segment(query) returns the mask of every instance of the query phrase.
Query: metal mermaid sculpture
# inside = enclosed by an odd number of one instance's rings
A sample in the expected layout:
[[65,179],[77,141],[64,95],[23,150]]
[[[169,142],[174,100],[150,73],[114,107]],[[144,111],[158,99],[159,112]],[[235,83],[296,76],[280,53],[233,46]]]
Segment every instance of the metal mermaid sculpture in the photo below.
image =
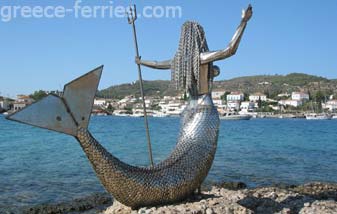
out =
[[232,56],[236,51],[243,33],[248,21],[252,15],[252,9],[250,5],[243,13],[242,20],[232,40],[226,49],[218,51],[209,51],[203,29],[197,22],[187,22],[183,25],[179,47],[174,59],[162,62],[150,61],[143,61],[136,57],[136,63],[146,66],[159,69],[172,69],[172,77],[177,87],[185,90],[189,95],[188,105],[182,114],[180,131],[177,144],[174,150],[167,159],[151,167],[142,167],[132,166],[122,162],[107,151],[88,131],[88,126],[94,98],[100,79],[103,68],[102,66],[67,84],[64,88],[63,96],[50,95],[39,101],[9,116],[8,119],[74,136],[80,144],[102,184],[109,193],[118,201],[134,209],[139,207],[170,203],[180,201],[192,194],[201,184],[206,177],[212,164],[217,146],[219,127],[219,116],[211,97],[212,79],[219,74],[219,69],[211,63]]

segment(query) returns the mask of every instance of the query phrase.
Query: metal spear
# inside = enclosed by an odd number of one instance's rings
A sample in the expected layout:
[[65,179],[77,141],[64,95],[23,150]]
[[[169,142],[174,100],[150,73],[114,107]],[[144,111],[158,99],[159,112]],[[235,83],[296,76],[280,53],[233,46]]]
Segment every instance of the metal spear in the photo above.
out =
[[[141,66],[142,65],[138,64],[138,71],[140,90],[143,103],[143,110],[145,127],[146,131],[147,141],[148,143],[149,157],[152,168],[154,164],[153,161],[152,150],[150,136],[148,122],[147,116],[146,105],[144,95],[143,81],[142,78]],[[136,53],[136,57],[139,58],[140,58],[138,46],[136,30],[135,23],[137,16],[136,5],[131,5],[129,9],[129,13],[127,10],[126,13],[126,14],[128,18],[128,23],[132,25],[133,28],[134,42]]]

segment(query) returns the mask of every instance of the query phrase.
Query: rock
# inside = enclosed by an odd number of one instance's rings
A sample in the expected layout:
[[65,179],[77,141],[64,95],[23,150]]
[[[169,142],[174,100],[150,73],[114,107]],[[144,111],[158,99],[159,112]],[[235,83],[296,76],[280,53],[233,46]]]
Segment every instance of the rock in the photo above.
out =
[[281,214],[291,214],[291,209],[287,208],[283,208],[285,209],[282,209]]
[[216,184],[217,188],[218,187],[231,190],[237,190],[247,188],[247,185],[245,183],[241,182],[222,182],[224,183]]
[[211,208],[207,208],[206,210],[206,214],[214,214],[213,209]]
[[300,210],[299,214],[303,214],[320,213],[329,214],[333,214],[337,213],[337,205],[336,201],[328,200],[326,201],[315,201],[310,205],[312,206],[306,206]]
[[[9,213],[38,213],[36,214],[43,213],[68,213],[72,212],[91,213],[97,213],[102,211],[112,204],[112,198],[109,194],[105,193],[95,193],[90,196],[76,199],[72,201],[55,204],[43,204],[35,206],[28,206],[19,208]],[[6,213],[2,211],[0,206],[0,213]]]

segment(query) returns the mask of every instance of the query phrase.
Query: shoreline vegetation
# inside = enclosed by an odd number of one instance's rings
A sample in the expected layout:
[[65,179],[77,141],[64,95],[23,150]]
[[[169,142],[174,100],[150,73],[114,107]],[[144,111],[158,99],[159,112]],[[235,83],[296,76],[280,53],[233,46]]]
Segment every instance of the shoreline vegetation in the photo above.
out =
[[294,185],[279,185],[251,188],[247,188],[245,184],[241,182],[223,182],[225,183],[215,184],[210,187],[204,189],[201,194],[196,194],[181,202],[175,204],[151,207],[141,208],[137,210],[132,210],[116,201],[115,203],[110,195],[106,193],[96,193],[90,196],[72,201],[55,204],[44,204],[28,207],[23,207],[0,209],[1,213],[15,214],[18,213],[36,214],[45,213],[82,213],[87,214],[102,213],[106,214],[125,213],[130,213],[134,214],[139,213],[187,213],[214,214],[219,213],[223,214],[227,213],[238,214],[267,213],[277,213],[284,214],[299,213],[303,214],[316,213],[337,213],[337,183],[331,183],[314,182],[296,186]]

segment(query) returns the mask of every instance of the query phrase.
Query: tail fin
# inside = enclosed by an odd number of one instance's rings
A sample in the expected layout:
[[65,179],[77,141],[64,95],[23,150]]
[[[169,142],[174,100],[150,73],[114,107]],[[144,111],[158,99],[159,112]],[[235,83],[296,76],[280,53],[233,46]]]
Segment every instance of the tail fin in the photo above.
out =
[[77,135],[77,128],[79,127],[87,128],[89,123],[92,108],[95,96],[101,76],[103,68],[103,65],[67,84],[64,88],[63,97],[59,97],[55,95],[49,95],[41,100],[7,117],[7,119],[27,124],[34,126],[51,130],[75,136]]

